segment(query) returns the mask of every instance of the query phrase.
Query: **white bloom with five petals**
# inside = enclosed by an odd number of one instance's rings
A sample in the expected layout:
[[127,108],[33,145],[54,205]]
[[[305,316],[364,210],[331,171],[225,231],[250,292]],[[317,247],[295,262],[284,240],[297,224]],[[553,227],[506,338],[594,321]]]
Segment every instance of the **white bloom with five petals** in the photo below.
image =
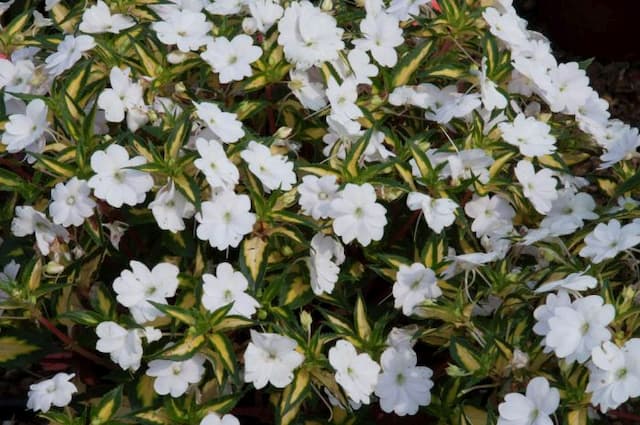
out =
[[557,180],[553,176],[553,171],[549,169],[544,168],[536,173],[532,163],[526,160],[520,160],[517,164],[514,171],[516,176],[523,189],[524,196],[530,200],[536,210],[542,214],[546,214],[551,210],[552,202],[558,198],[558,193],[556,189]]
[[249,197],[244,194],[238,195],[231,191],[225,191],[216,196],[210,201],[203,202],[201,206],[201,212],[196,214],[195,218],[199,224],[196,229],[196,235],[201,240],[208,240],[211,246],[221,250],[225,250],[229,247],[236,248],[245,235],[251,232],[256,221],[256,215],[250,212],[251,205]]
[[196,113],[199,119],[203,121],[206,126],[224,143],[235,143],[245,135],[241,122],[237,120],[237,115],[234,113],[223,112],[216,104],[208,102],[197,103],[193,102],[196,109]]
[[354,402],[359,403],[368,404],[378,381],[378,375],[380,371],[380,366],[366,353],[358,354],[354,346],[349,342],[345,340],[339,340],[329,351],[328,356],[331,366],[336,370],[335,379],[338,384],[343,388],[349,398]]
[[76,177],[74,177],[66,183],[57,183],[55,187],[51,190],[51,198],[52,202],[49,205],[49,211],[54,223],[59,224],[65,227],[82,225],[85,219],[93,215],[96,204],[94,200],[89,197],[90,193],[90,188],[85,180],[80,180]]
[[78,391],[76,386],[70,381],[76,374],[58,373],[53,378],[42,381],[35,384],[31,384],[28,394],[27,409],[38,411],[45,413],[49,411],[52,405],[58,407],[65,407],[71,402],[72,394]]
[[187,390],[190,384],[196,384],[201,380],[205,372],[204,364],[207,359],[200,354],[197,354],[190,359],[183,361],[159,360],[153,360],[149,363],[146,375],[154,378],[153,388],[158,395],[165,395],[169,394],[175,398],[182,396]]
[[345,187],[331,203],[332,217],[334,218],[333,225],[334,232],[341,237],[345,244],[349,243],[355,239],[363,246],[367,246],[373,241],[380,241],[384,234],[384,228],[387,223],[386,209],[376,202],[376,194],[374,188],[368,183],[357,185],[349,183]]
[[251,329],[251,339],[244,354],[245,366],[245,382],[251,382],[257,390],[263,388],[269,383],[278,388],[283,388],[293,381],[294,370],[300,366],[304,360],[304,356],[296,350],[297,342],[290,337],[272,333],[258,333]]
[[499,404],[498,409],[500,414],[497,425],[552,425],[554,423],[550,417],[556,410],[559,405],[560,396],[559,392],[556,388],[552,388],[546,378],[542,377],[536,377],[528,383],[525,395],[518,393],[510,393],[505,396],[505,401]]
[[455,212],[458,206],[453,200],[446,198],[435,199],[426,194],[415,192],[411,192],[407,198],[407,205],[411,211],[421,210],[427,224],[435,233],[441,233],[444,228],[450,226],[455,220]]
[[215,275],[206,273],[202,276],[203,284],[202,304],[208,311],[213,312],[229,304],[233,304],[228,313],[230,315],[237,315],[249,318],[254,314],[260,305],[255,298],[246,293],[248,286],[248,281],[242,273],[234,270],[231,264],[224,262],[217,266]]
[[136,323],[143,323],[165,315],[148,302],[150,301],[160,304],[167,304],[167,298],[174,297],[178,286],[178,276],[179,270],[175,265],[168,263],[159,263],[150,270],[143,263],[133,260],[130,263],[131,270],[124,269],[118,278],[113,281],[113,288],[117,295],[116,299],[121,305],[128,307]]
[[294,166],[293,162],[287,160],[285,156],[278,154],[272,154],[268,147],[252,140],[246,149],[239,154],[245,162],[247,162],[250,171],[259,179],[263,186],[264,190],[268,193],[274,190],[290,190],[296,182],[296,176],[293,170]]
[[395,308],[401,308],[404,315],[409,316],[414,313],[414,308],[427,299],[434,299],[440,296],[442,292],[437,283],[437,279],[434,271],[419,263],[415,263],[410,266],[400,265],[392,291],[395,300],[394,305]]
[[202,59],[210,65],[215,73],[219,73],[219,79],[220,83],[225,84],[234,81],[239,81],[252,75],[251,64],[260,58],[262,54],[262,50],[259,46],[254,46],[252,38],[244,34],[240,34],[230,40],[225,37],[217,37],[207,45],[206,51],[201,54]]

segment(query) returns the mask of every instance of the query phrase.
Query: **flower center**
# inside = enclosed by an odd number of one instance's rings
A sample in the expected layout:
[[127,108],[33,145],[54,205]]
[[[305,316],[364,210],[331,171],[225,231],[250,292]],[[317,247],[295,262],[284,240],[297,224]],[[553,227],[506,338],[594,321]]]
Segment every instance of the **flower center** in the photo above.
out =
[[581,330],[583,335],[586,335],[590,328],[590,326],[588,322],[586,322],[582,325]]
[[326,200],[328,198],[328,194],[324,193],[325,192],[321,192],[318,194],[318,198],[321,200]]
[[364,216],[364,212],[362,208],[361,207],[357,207],[354,212],[355,217],[358,218],[362,218]]
[[150,296],[156,293],[157,289],[155,286],[149,286],[145,291],[145,295]]
[[223,217],[223,221],[228,224],[231,222],[231,218],[232,218],[231,212],[228,211],[224,213]]
[[182,366],[178,364],[172,366],[172,371],[173,375],[178,375],[180,374],[182,370]]
[[50,394],[55,392],[56,390],[56,386],[54,385],[50,385],[52,386],[47,387],[46,392]]
[[229,302],[232,301],[233,301],[233,292],[228,289],[226,290],[225,290],[223,294],[225,301]]
[[628,371],[626,368],[622,368],[617,371],[616,372],[616,376],[618,379],[622,379],[623,378],[627,375]]
[[398,373],[396,376],[396,383],[400,385],[401,385],[405,382],[406,378],[405,377],[402,373]]
[[124,180],[124,176],[122,172],[120,171],[116,171],[113,176],[116,181],[120,183],[122,183]]
[[67,204],[70,205],[74,205],[76,202],[76,200],[74,196],[69,196],[66,201]]
[[230,63],[228,64],[234,64],[236,63],[238,59],[236,55],[230,57],[228,62]]
[[419,280],[415,280],[410,286],[411,289],[415,289],[419,286],[421,281]]

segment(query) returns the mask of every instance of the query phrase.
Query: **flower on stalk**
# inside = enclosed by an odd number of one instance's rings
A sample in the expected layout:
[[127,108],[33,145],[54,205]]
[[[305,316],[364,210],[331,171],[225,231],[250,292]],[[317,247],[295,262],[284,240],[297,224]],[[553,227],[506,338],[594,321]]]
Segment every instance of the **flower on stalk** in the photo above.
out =
[[183,219],[192,217],[195,213],[195,206],[189,202],[181,192],[177,190],[173,181],[170,181],[157,192],[155,200],[150,203],[149,206],[158,225],[161,229],[170,231],[174,233],[185,229],[185,224]]
[[41,152],[44,142],[45,133],[49,125],[47,119],[48,107],[41,99],[33,99],[27,106],[24,114],[13,114],[9,116],[9,121],[5,125],[4,131],[2,134],[1,143],[5,145],[8,153],[15,153],[24,150],[37,153]]
[[103,33],[107,32],[117,34],[121,31],[135,25],[135,21],[131,17],[121,14],[111,14],[108,6],[103,0],[98,0],[97,4],[88,8],[84,11],[80,25],[79,30],[85,33]]
[[263,388],[269,383],[278,388],[283,388],[292,382],[294,376],[293,371],[303,363],[305,357],[296,350],[297,342],[290,337],[272,333],[261,333],[251,330],[251,339],[244,354],[245,366],[245,382],[251,382],[257,390]]
[[372,185],[368,183],[357,185],[349,183],[345,187],[331,203],[333,222],[333,229],[336,234],[341,237],[345,244],[349,243],[355,239],[365,247],[372,242],[382,239],[384,232],[384,227],[387,223],[386,210],[382,205],[376,203],[376,194]]
[[259,179],[263,186],[264,190],[268,193],[274,190],[290,190],[296,182],[296,176],[293,170],[294,164],[281,154],[271,154],[270,148],[251,140],[247,149],[243,150],[240,154],[243,160],[247,162],[250,171]]
[[388,413],[393,412],[399,416],[414,415],[418,412],[419,407],[429,405],[431,401],[430,391],[434,384],[431,379],[433,372],[429,367],[417,366],[417,355],[411,348],[397,349],[392,347],[387,349],[382,353],[380,361],[382,368],[374,393],[380,398],[380,405],[382,410]]
[[240,34],[230,40],[225,37],[217,37],[207,45],[206,51],[201,54],[202,59],[210,65],[215,73],[219,73],[219,79],[220,83],[225,84],[234,81],[240,81],[252,75],[251,64],[260,58],[263,50],[259,47],[253,45],[253,40],[248,35]]
[[104,200],[113,207],[119,208],[124,204],[133,206],[144,201],[146,194],[153,186],[153,179],[150,174],[130,168],[147,163],[143,156],[137,156],[130,158],[125,148],[119,145],[113,144],[106,149],[94,152],[90,159],[91,167],[96,174],[89,179],[88,184],[93,190],[96,197]]
[[49,211],[54,223],[59,224],[65,227],[82,225],[85,219],[93,215],[96,204],[94,200],[89,197],[90,193],[90,189],[86,181],[74,177],[65,183],[57,183],[55,187],[51,190],[51,198],[52,202],[49,205]]
[[434,299],[442,295],[442,291],[438,286],[436,276],[433,270],[419,263],[415,263],[410,266],[400,265],[393,287],[394,305],[395,308],[401,308],[404,315],[409,316],[413,314],[415,307],[428,299]]
[[155,378],[153,385],[155,392],[160,395],[165,395],[169,394],[174,398],[182,396],[187,390],[190,384],[196,384],[201,380],[205,372],[204,364],[207,358],[199,354],[197,354],[190,359],[183,361],[159,360],[153,360],[149,363],[146,375]]
[[518,393],[510,393],[505,396],[505,401],[498,406],[499,414],[500,414],[497,425],[552,425],[554,423],[550,417],[556,410],[559,406],[560,396],[559,391],[555,388],[551,387],[547,379],[543,377],[535,377],[528,383],[525,395]]
[[178,276],[179,270],[175,265],[168,263],[159,263],[150,270],[141,262],[133,260],[130,263],[131,270],[124,269],[120,275],[113,283],[113,288],[117,295],[116,299],[121,305],[128,307],[135,321],[140,324],[165,315],[148,302],[150,301],[160,304],[167,304],[167,299],[175,295],[178,285]]
[[70,381],[76,374],[58,373],[53,378],[42,381],[35,384],[31,384],[28,394],[27,409],[38,411],[45,413],[49,411],[52,405],[58,407],[65,407],[71,402],[72,394],[78,391],[76,386]]
[[345,340],[339,340],[329,351],[328,356],[330,364],[336,371],[335,378],[337,383],[343,388],[347,395],[353,402],[367,404],[370,402],[370,396],[373,392],[378,381],[378,375],[380,371],[380,366],[366,353],[358,354],[354,346],[349,342]]
[[314,294],[319,295],[326,293],[331,294],[338,279],[339,271],[339,266],[343,263],[345,259],[343,246],[337,241],[331,237],[318,232],[311,240],[310,258],[305,259],[310,272],[311,287]]
[[232,304],[231,310],[227,313],[230,315],[238,315],[250,318],[256,311],[260,305],[257,300],[250,295],[246,293],[248,286],[248,282],[242,273],[234,270],[231,264],[225,262],[219,264],[216,268],[216,275],[208,274],[202,275],[203,283],[202,305],[209,311],[213,312],[226,305]]
[[447,198],[436,199],[422,193],[416,192],[411,192],[407,197],[407,205],[411,211],[421,210],[427,224],[434,232],[441,233],[444,228],[450,226],[455,220],[455,211],[459,205],[452,200]]
[[256,221],[256,215],[250,212],[251,206],[250,198],[244,194],[238,195],[231,191],[224,191],[216,196],[210,201],[203,202],[201,206],[201,212],[197,213],[195,217],[197,222],[199,223],[196,229],[196,235],[201,240],[208,240],[211,246],[221,251],[225,250],[230,247],[237,247],[245,235],[251,232]]

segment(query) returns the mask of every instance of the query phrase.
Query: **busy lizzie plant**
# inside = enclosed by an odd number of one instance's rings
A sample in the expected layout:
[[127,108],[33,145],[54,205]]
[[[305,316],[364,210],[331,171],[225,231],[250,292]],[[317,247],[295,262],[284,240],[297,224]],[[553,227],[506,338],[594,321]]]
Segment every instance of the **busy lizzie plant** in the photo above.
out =
[[466,425],[582,425],[623,420],[638,423],[633,400],[640,395],[640,307],[638,303],[640,224],[639,131],[609,116],[607,101],[590,88],[585,62],[558,63],[545,36],[529,30],[508,0],[325,0],[321,1],[255,0],[28,0],[2,3],[0,135],[0,369],[34,377],[23,395],[34,418],[53,424],[356,424],[414,415],[423,423]]

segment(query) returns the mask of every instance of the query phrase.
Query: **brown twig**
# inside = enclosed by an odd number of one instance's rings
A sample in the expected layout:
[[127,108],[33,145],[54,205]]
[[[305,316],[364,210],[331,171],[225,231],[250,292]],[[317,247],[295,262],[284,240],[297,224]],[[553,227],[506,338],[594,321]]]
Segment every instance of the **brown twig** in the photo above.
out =
[[114,365],[80,346],[71,338],[60,330],[46,318],[38,314],[37,317],[38,322],[48,329],[53,334],[71,350],[76,353],[90,360],[95,363],[106,367],[110,369],[115,369]]
[[615,418],[620,419],[627,421],[632,421],[630,422],[636,424],[640,423],[640,415],[635,414],[619,410],[611,410],[606,413],[606,415],[611,416]]

